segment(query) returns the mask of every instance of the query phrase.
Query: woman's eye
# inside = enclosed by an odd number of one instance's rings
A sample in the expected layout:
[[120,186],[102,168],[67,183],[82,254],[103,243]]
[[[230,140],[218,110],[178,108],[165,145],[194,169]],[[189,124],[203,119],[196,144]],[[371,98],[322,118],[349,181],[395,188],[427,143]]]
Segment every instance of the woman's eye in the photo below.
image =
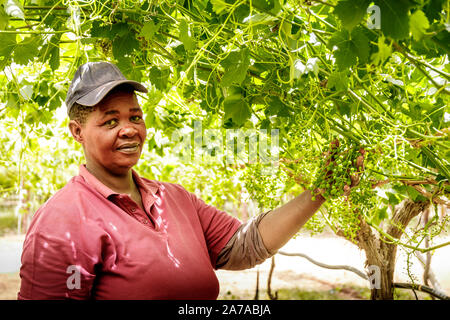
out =
[[117,124],[117,120],[116,119],[112,119],[107,121],[103,124],[109,126],[113,126]]
[[141,120],[143,118],[140,116],[133,116],[129,119],[131,119],[131,121],[137,122]]

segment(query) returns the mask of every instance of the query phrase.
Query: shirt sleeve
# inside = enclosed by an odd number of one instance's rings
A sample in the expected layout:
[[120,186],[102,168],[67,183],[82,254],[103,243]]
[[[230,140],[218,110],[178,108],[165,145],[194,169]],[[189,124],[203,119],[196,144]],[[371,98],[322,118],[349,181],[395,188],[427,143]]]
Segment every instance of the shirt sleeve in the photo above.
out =
[[241,226],[239,228],[219,254],[216,267],[217,269],[236,270],[242,270],[252,268],[256,265],[261,263],[276,253],[268,251],[264,244],[258,229],[259,222],[271,211],[269,211],[253,218]]
[[26,236],[23,248],[21,260],[22,264],[20,269],[21,285],[18,295],[18,300],[46,300],[75,299],[80,300],[89,299],[95,276],[95,267],[100,262],[102,246],[106,250],[108,240],[106,235],[100,239],[94,239],[98,228],[93,222],[88,221],[64,207],[67,203],[53,205],[47,205],[36,212],[34,220]]
[[189,193],[196,209],[200,220],[212,266],[216,269],[216,261],[219,253],[242,224],[242,222],[236,218],[228,214],[227,213],[207,204],[192,193]]

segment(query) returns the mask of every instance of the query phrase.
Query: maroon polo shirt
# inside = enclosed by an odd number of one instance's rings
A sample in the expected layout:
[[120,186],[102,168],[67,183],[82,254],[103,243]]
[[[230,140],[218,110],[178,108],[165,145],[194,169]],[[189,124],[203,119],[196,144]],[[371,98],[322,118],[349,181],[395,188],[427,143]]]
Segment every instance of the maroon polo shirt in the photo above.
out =
[[36,212],[27,233],[23,247],[19,299],[214,299],[218,298],[219,284],[214,271],[217,256],[241,224],[239,220],[205,203],[179,185],[148,180],[140,177],[133,170],[133,177],[139,189],[145,212],[128,195],[116,193],[101,183],[81,164],[79,175],[74,177]]

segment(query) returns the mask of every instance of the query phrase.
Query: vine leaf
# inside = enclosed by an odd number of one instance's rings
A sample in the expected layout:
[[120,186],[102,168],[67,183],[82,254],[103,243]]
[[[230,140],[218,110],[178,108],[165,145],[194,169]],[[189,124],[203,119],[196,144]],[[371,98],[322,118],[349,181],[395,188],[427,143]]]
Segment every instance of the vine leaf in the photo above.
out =
[[381,21],[381,30],[385,35],[397,40],[403,39],[409,37],[409,16],[408,16],[410,4],[408,0],[398,0],[394,1],[390,0],[376,0],[374,3],[380,7]]
[[109,26],[101,25],[101,21],[97,20],[92,23],[91,32],[91,37],[108,38],[109,38],[112,40],[110,31],[111,31]]
[[141,36],[142,36],[147,40],[151,40],[158,29],[159,25],[155,25],[155,23],[151,20],[146,22],[145,22],[141,30],[140,35]]
[[446,1],[447,0],[430,0],[424,5],[423,10],[428,18],[432,23],[433,21],[434,20],[438,20],[440,19],[440,15],[443,6]]
[[378,38],[378,52],[372,54],[371,57],[371,61],[376,65],[378,65],[382,63],[391,56],[392,52],[392,48],[391,46],[386,44],[385,39],[383,35]]
[[191,32],[187,23],[184,19],[180,22],[179,31],[180,29],[179,38],[180,40],[183,44],[186,50],[190,51],[196,48],[196,44],[194,39],[191,34]]
[[410,27],[413,38],[417,41],[420,41],[423,37],[426,32],[426,31],[430,26],[429,22],[424,12],[420,10],[417,10],[411,15],[410,20]]
[[0,43],[2,44],[0,47],[0,70],[3,70],[4,68],[8,63],[11,55],[17,43],[16,42],[16,35],[14,34],[0,34]]
[[59,43],[61,35],[55,35],[51,37],[49,42],[43,46],[42,47],[39,54],[41,61],[49,61],[49,64],[52,70],[54,71],[59,68],[60,64],[60,52]]
[[238,99],[234,98],[228,98],[224,100],[224,113],[225,111],[224,120],[225,122],[230,119],[231,119],[234,124],[238,126],[242,126],[245,122],[251,115],[251,111],[249,106],[247,102],[242,98]]
[[366,13],[371,0],[342,0],[335,6],[334,12],[341,21],[344,28],[350,30],[354,28],[363,18]]
[[29,37],[18,43],[14,50],[14,61],[19,64],[24,65],[31,61],[37,56],[39,52],[38,48],[42,41],[40,37]]
[[273,9],[275,5],[276,0],[253,0],[252,3],[252,5],[256,8],[260,10],[267,11],[269,11]]
[[4,30],[8,24],[8,22],[9,18],[4,9],[1,5],[0,7],[0,30]]
[[280,117],[286,117],[290,116],[290,114],[287,106],[281,101],[279,97],[275,96],[271,96],[269,102],[268,101],[268,106],[265,110],[265,115],[270,116],[276,115]]
[[199,12],[201,12],[205,10],[208,4],[209,0],[195,0],[197,1],[193,1],[193,6],[199,10]]
[[[446,30],[441,30],[437,35],[432,38],[433,41],[437,43],[440,48],[444,49],[447,54],[450,54],[450,32]],[[446,64],[447,66],[449,65],[447,64]]]
[[334,88],[338,91],[346,91],[348,87],[348,77],[346,73],[347,72],[340,72],[334,71],[336,72],[331,73],[328,79],[327,86],[329,88]]
[[116,59],[119,59],[130,53],[135,49],[139,49],[139,41],[135,38],[135,33],[131,31],[125,32],[122,31],[116,38],[114,38],[112,45],[112,50],[113,54]]
[[365,62],[369,55],[369,41],[360,28],[354,28],[351,33],[349,31],[345,30],[338,31],[334,33],[329,42],[328,45],[330,49],[337,48],[334,53],[339,70],[343,70],[347,68],[356,64],[358,58],[360,63]]
[[224,87],[228,87],[234,84],[240,84],[244,81],[250,62],[249,48],[245,48],[238,51],[234,51],[230,52],[228,56],[220,63],[224,69],[224,74],[222,78],[221,85]]
[[151,78],[151,82],[155,87],[157,89],[163,91],[167,88],[168,80],[170,73],[168,69],[161,70],[155,66],[150,69],[149,76],[150,80]]
[[225,1],[221,0],[210,0],[211,3],[213,7],[213,11],[217,14],[219,15],[227,8],[227,4]]

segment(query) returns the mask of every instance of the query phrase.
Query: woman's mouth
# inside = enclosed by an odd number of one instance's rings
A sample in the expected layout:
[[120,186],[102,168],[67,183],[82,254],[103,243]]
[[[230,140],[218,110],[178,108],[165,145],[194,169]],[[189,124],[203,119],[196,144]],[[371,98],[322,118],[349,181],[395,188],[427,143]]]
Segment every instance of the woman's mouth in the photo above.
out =
[[122,153],[128,154],[132,154],[138,152],[140,144],[138,143],[126,143],[128,144],[124,144],[117,148],[118,151]]

